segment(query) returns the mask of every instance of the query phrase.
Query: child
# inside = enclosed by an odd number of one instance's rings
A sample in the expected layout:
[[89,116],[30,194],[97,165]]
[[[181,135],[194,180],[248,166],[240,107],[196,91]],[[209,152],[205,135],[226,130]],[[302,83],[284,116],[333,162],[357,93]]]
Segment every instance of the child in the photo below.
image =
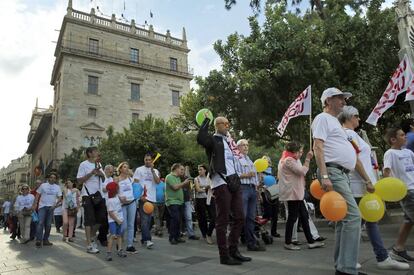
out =
[[414,154],[411,150],[403,148],[406,143],[406,137],[404,131],[400,128],[391,128],[386,131],[385,139],[392,149],[387,150],[384,156],[384,177],[396,177],[403,181],[407,186],[408,192],[405,198],[400,201],[401,206],[405,215],[405,219],[399,230],[399,235],[396,243],[389,255],[396,260],[405,261],[414,261],[414,258],[409,255],[404,247],[414,222]]
[[118,251],[117,255],[122,258],[127,257],[126,253],[123,251],[122,236],[123,234],[121,226],[123,222],[123,212],[121,203],[117,195],[118,193],[118,183],[112,182],[107,184],[106,188],[108,193],[108,199],[106,204],[108,213],[108,224],[110,236],[108,240],[107,252],[106,261],[112,261],[112,245],[114,240],[117,240],[117,246],[119,250]]

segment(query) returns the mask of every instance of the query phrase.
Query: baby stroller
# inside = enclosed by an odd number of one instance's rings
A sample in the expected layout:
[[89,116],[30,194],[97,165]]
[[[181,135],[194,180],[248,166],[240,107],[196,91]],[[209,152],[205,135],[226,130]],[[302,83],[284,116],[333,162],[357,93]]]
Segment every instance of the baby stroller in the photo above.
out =
[[266,225],[268,221],[268,219],[266,219],[261,216],[256,216],[255,221],[255,234],[258,239],[260,239],[261,238],[263,242],[267,245],[272,244],[273,242],[273,238],[266,228]]

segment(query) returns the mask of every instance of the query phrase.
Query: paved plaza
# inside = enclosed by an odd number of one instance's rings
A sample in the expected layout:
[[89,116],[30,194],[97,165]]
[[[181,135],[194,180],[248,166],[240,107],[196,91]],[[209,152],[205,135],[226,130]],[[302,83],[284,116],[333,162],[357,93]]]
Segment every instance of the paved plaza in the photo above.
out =
[[[170,245],[166,236],[162,238],[154,237],[155,247],[151,250],[145,249],[137,244],[138,254],[129,254],[124,260],[115,256],[112,262],[105,262],[105,250],[101,248],[101,253],[97,255],[92,255],[85,252],[84,236],[81,230],[77,229],[77,239],[75,243],[63,243],[53,227],[51,239],[53,246],[37,249],[32,241],[27,245],[23,245],[16,241],[11,241],[7,232],[0,231],[0,275],[19,274],[124,274],[252,274],[310,274],[334,274],[332,259],[334,239],[334,230],[322,224],[319,227],[321,235],[327,237],[326,248],[311,250],[302,245],[302,251],[288,251],[283,248],[283,239],[279,238],[271,245],[267,245],[267,252],[247,252],[243,245],[240,249],[242,253],[252,257],[254,261],[238,266],[226,266],[218,264],[218,254],[216,246],[210,246],[201,241],[188,241],[184,244],[174,246]],[[359,260],[363,267],[363,271],[369,274],[414,274],[414,269],[407,271],[381,271],[376,268],[376,261],[369,242],[362,240]],[[381,231],[386,247],[390,247],[396,238],[399,224],[391,224],[381,225]],[[409,238],[408,248],[414,251],[414,238]],[[284,233],[284,225],[280,224],[279,232]],[[304,240],[303,233],[299,233],[300,240]]]

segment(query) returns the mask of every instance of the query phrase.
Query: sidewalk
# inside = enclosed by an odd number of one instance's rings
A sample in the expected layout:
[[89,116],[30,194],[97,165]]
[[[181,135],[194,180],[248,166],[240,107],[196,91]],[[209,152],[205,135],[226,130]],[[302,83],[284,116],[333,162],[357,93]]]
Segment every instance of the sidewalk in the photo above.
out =
[[[247,252],[245,247],[240,248],[240,252],[253,258],[252,262],[233,267],[218,264],[218,254],[216,246],[210,246],[201,241],[188,241],[184,244],[171,246],[165,234],[163,238],[154,238],[155,245],[153,250],[148,250],[136,244],[138,254],[129,254],[124,260],[114,256],[112,262],[105,262],[105,250],[101,248],[101,253],[94,255],[85,253],[84,233],[78,229],[76,243],[63,243],[60,235],[56,234],[52,227],[51,241],[55,244],[51,247],[35,248],[33,241],[26,245],[22,245],[17,241],[10,241],[8,233],[0,230],[0,275],[31,274],[89,274],[169,274],[258,274],[262,275],[289,274],[313,274],[317,275],[334,274],[333,263],[333,256],[334,232],[332,228],[323,227],[319,229],[321,235],[327,237],[326,247],[321,249],[309,250],[304,244],[301,251],[288,251],[283,248],[283,238],[276,239],[272,245],[267,245],[267,252]],[[408,271],[383,271],[376,269],[376,261],[369,242],[361,242],[360,262],[363,270],[369,274],[387,275],[414,274],[414,268]],[[380,226],[384,242],[390,248],[397,235],[399,224],[389,224]],[[408,244],[408,250],[414,250],[414,239],[410,238]],[[300,241],[304,240],[304,233],[299,233]],[[279,233],[284,234],[283,224],[279,229]]]

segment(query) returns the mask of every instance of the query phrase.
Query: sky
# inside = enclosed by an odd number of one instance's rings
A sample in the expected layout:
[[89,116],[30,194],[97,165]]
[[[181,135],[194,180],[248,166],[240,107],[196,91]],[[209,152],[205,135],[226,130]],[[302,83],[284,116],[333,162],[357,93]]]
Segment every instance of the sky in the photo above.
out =
[[[28,147],[27,138],[29,132],[31,115],[37,99],[39,107],[49,108],[53,101],[53,87],[49,84],[54,61],[54,50],[63,18],[66,12],[68,0],[1,0],[0,5],[0,86],[1,95],[0,106],[0,124],[3,130],[0,136],[0,167],[7,166],[11,160],[22,156]],[[127,20],[135,19],[137,25],[144,24],[146,20],[153,25],[156,32],[164,33],[169,29],[174,37],[181,38],[182,28],[186,28],[188,46],[191,50],[189,54],[189,66],[194,69],[194,75],[207,76],[210,70],[220,68],[220,59],[213,49],[213,43],[220,39],[225,40],[228,35],[235,32],[248,35],[249,29],[247,17],[253,15],[247,0],[241,0],[229,11],[224,8],[224,0],[87,0],[73,0],[73,9],[89,12],[91,8],[99,6],[99,10],[107,17],[114,13],[118,19],[122,13]],[[152,11],[153,18],[149,18]]]

